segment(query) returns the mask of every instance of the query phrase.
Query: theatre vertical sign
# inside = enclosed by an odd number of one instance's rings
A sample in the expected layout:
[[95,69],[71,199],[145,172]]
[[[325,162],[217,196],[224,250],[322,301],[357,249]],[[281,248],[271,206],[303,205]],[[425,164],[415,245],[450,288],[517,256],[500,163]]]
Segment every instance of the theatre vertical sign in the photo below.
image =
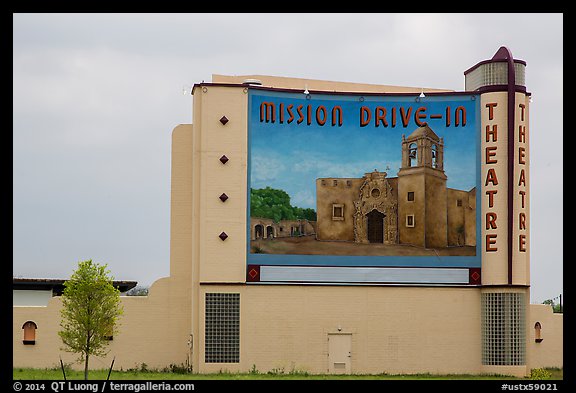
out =
[[507,93],[503,92],[481,94],[481,104],[482,134],[481,138],[482,204],[482,242],[483,258],[482,262],[483,272],[483,283],[500,284],[506,284],[508,275],[507,260],[508,245],[507,240],[507,191],[508,187],[507,166],[508,157],[507,124]]
[[529,278],[529,176],[528,121],[528,104],[527,95],[520,93],[515,93],[515,103],[514,154],[514,176],[513,193],[512,197],[514,209],[513,220],[513,245],[512,256],[513,280],[512,284],[529,284]]
[[[523,93],[515,93],[515,100],[509,100],[508,92],[489,92],[481,95],[481,107],[482,131],[481,140],[482,204],[482,241],[483,259],[482,263],[483,273],[483,284],[513,284],[524,285],[529,283],[529,197],[528,168],[529,162],[528,139],[528,97]],[[508,104],[514,102],[514,123],[510,122]],[[508,131],[512,126],[513,132]]]

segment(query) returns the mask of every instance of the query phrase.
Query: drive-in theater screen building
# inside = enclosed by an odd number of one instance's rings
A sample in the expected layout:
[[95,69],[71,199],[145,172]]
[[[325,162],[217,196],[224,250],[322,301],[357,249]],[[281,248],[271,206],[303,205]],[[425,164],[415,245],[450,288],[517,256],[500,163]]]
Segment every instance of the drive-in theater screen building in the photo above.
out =
[[[144,363],[150,368],[163,368],[173,364],[191,365],[194,372],[295,370],[313,373],[446,373],[528,375],[534,367],[562,367],[562,314],[553,314],[550,306],[530,304],[530,261],[529,92],[525,85],[526,62],[514,58],[504,46],[490,58],[464,71],[464,91],[373,85],[257,75],[239,76],[213,75],[213,80],[193,86],[193,124],[177,125],[172,134],[170,276],[155,281],[146,297],[121,297],[124,309],[119,335],[111,338],[109,356],[101,361],[106,367],[115,356],[115,368],[134,368]],[[14,305],[14,367],[49,367],[74,361],[74,355],[59,350],[60,296],[28,297]],[[15,298],[34,291],[15,284]]]

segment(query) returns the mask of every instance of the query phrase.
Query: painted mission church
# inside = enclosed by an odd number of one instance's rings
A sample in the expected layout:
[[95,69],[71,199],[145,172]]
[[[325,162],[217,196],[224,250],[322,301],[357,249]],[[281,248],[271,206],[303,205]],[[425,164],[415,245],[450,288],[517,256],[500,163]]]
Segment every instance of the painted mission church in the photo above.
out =
[[454,246],[476,246],[476,188],[466,191],[446,187],[447,177],[444,171],[444,138],[439,138],[429,126],[418,127],[409,137],[402,136],[402,162],[397,177],[387,177],[387,173],[375,170],[364,174],[363,178],[320,178],[316,180],[317,213],[316,240],[347,241],[362,243],[407,244],[428,248],[440,248]]

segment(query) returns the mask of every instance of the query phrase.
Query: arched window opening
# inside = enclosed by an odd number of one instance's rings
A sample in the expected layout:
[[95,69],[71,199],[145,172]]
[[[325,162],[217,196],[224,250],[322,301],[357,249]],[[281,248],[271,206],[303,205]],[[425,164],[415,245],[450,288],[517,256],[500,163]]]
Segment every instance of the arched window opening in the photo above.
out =
[[23,344],[26,345],[35,345],[36,332],[37,326],[34,322],[30,321],[26,321],[22,327],[23,331]]
[[255,239],[260,239],[264,238],[264,229],[263,225],[259,224],[255,225]]
[[534,326],[535,332],[535,342],[539,343],[540,342],[543,340],[541,336],[541,326],[540,322],[536,322]]
[[274,237],[274,230],[272,226],[267,226],[266,229],[266,238],[269,239],[273,239]]
[[434,168],[438,168],[438,148],[436,144],[433,144],[432,147],[432,153],[431,151],[432,157],[432,167]]
[[411,143],[408,148],[408,167],[417,166],[417,147],[416,143]]

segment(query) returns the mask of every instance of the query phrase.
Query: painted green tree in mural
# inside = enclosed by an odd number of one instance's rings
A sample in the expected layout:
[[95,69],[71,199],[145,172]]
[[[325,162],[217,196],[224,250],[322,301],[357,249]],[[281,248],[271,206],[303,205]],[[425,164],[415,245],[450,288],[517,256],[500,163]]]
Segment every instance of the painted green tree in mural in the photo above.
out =
[[70,279],[65,282],[62,297],[61,321],[60,325],[62,329],[58,333],[65,345],[66,351],[80,354],[79,361],[84,361],[84,379],[88,379],[89,356],[105,356],[108,352],[106,348],[110,342],[110,337],[117,333],[118,319],[123,312],[120,300],[120,291],[113,286],[113,280],[106,265],[100,265],[90,260],[79,262],[77,269],[73,273]]
[[316,221],[316,214],[315,209],[295,207],[290,204],[290,196],[283,190],[268,187],[261,189],[255,189],[251,188],[250,201],[250,217],[270,218],[277,222],[281,220],[287,220],[306,219],[310,221]]

